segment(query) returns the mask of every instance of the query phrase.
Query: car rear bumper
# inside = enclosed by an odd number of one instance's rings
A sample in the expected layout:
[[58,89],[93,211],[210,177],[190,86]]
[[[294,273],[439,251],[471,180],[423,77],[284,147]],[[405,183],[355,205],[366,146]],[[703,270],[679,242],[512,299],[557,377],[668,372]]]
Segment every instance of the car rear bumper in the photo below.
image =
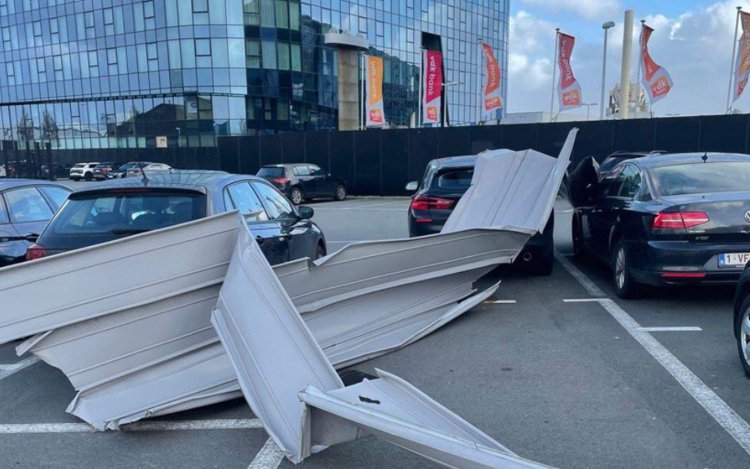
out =
[[659,286],[668,285],[683,285],[698,284],[727,285],[736,284],[745,266],[729,267],[720,267],[719,262],[719,255],[727,253],[745,253],[750,252],[750,243],[736,244],[704,244],[685,241],[648,241],[643,250],[632,251],[634,257],[631,261],[633,278],[641,283]]

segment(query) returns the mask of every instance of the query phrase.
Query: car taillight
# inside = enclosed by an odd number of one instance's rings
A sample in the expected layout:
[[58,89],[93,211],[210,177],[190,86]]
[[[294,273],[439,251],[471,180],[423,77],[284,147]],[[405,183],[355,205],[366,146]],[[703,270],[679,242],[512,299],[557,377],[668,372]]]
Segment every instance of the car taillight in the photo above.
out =
[[692,227],[707,223],[711,220],[705,212],[670,212],[668,213],[658,213],[653,222],[652,227],[660,229],[676,229]]
[[39,244],[33,244],[28,247],[26,252],[25,259],[28,261],[39,259],[47,256],[47,252],[45,248]]
[[272,179],[272,182],[282,185],[283,185],[289,182],[289,179],[284,177],[280,178],[278,178]]
[[454,201],[452,200],[438,197],[423,195],[419,195],[412,200],[411,209],[417,211],[423,211],[432,209],[445,210],[452,208]]

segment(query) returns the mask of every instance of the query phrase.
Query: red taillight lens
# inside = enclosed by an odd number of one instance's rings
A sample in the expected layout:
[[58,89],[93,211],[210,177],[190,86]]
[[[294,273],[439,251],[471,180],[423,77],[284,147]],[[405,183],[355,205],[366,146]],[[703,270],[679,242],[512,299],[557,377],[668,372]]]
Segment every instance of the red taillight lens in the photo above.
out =
[[45,248],[41,245],[37,244],[33,244],[28,247],[26,253],[25,257],[27,261],[39,259],[47,256],[47,252]]
[[674,229],[687,228],[704,224],[711,220],[705,212],[671,212],[669,213],[659,213],[655,218],[652,225],[653,228],[662,229]]
[[278,178],[272,179],[272,182],[283,185],[289,182],[289,179],[284,177],[282,178]]
[[445,210],[452,208],[454,203],[453,200],[437,197],[423,195],[419,195],[412,200],[411,209],[417,211],[423,211],[432,209]]

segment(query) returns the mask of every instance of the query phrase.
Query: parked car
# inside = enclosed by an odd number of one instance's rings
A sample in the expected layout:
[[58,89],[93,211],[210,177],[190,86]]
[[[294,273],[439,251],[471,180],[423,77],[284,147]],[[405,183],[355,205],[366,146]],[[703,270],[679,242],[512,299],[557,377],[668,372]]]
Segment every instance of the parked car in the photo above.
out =
[[275,164],[261,167],[256,175],[269,181],[278,189],[290,198],[295,205],[300,205],[303,201],[317,198],[332,198],[339,201],[347,199],[347,187],[345,181],[324,172],[319,166],[311,164]]
[[[428,164],[421,181],[414,181],[407,184],[406,189],[414,192],[408,212],[409,233],[411,237],[439,233],[458,202],[471,185],[476,159],[476,155],[435,159]],[[553,269],[554,257],[553,235],[554,227],[554,215],[552,215],[543,232],[532,237],[516,260],[515,266],[536,275],[550,275]]]
[[155,173],[169,171],[173,169],[172,167],[166,164],[160,163],[137,162],[126,169],[126,177],[136,177],[140,178],[145,173],[148,178]]
[[621,162],[599,182],[590,184],[572,183],[571,187],[585,188],[586,194],[570,197],[577,201],[572,221],[573,254],[578,258],[597,257],[612,267],[615,290],[624,299],[638,296],[644,284],[659,286],[694,284],[735,284],[750,256],[750,155],[703,153],[689,153],[641,157]]
[[[108,179],[114,179],[123,178],[127,177],[127,171],[131,168],[137,166],[140,162],[129,162],[121,165],[117,168],[112,169],[108,174]],[[139,164],[151,164],[149,163],[143,162]]]
[[734,332],[741,364],[747,376],[750,377],[750,265],[746,265],[742,274],[739,279],[735,294],[733,322]]
[[23,261],[27,249],[43,230],[53,215],[66,200],[71,190],[63,185],[55,183],[36,180],[16,179],[5,179],[0,182],[0,267]]
[[646,156],[666,154],[668,152],[661,150],[655,150],[648,152],[638,152],[616,151],[606,157],[599,166],[599,174],[601,178],[606,177],[609,172],[616,166],[623,161]]
[[94,176],[94,168],[100,163],[96,162],[90,162],[88,163],[77,163],[70,169],[69,176],[71,180],[78,181],[82,179],[89,181],[93,180]]
[[124,163],[120,162],[107,162],[105,163],[101,163],[94,167],[93,175],[95,180],[104,180],[109,178],[109,173],[120,168]]
[[101,183],[94,188],[75,191],[34,244],[28,249],[27,258],[32,259],[101,243],[152,230],[163,228],[236,209],[244,216],[250,229],[270,263],[277,264],[304,257],[316,259],[326,255],[326,242],[322,231],[311,219],[314,213],[310,207],[294,207],[281,193],[265,180],[252,176],[235,175],[216,171],[163,171],[150,176],[147,186],[138,178],[117,179]]

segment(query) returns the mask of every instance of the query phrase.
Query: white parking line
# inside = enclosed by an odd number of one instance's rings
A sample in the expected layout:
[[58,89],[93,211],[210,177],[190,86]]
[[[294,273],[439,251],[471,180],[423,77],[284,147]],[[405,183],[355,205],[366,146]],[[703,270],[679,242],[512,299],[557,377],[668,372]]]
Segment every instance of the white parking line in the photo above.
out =
[[488,300],[483,302],[486,304],[515,304],[518,302],[515,300]]
[[577,299],[563,299],[563,302],[568,303],[578,303],[593,302],[597,302],[601,299],[599,298],[581,298]]
[[36,356],[32,356],[13,364],[4,365],[0,365],[0,380],[1,380],[40,361]]
[[567,258],[556,250],[555,253],[555,258],[586,290],[591,296],[598,297],[604,297],[607,295],[584,274],[574,266],[570,262]]
[[[163,431],[225,430],[254,429],[263,429],[261,422],[257,419],[207,419],[205,420],[179,421],[146,421],[136,422],[122,426],[119,431],[128,432]],[[28,434],[51,433],[81,433],[98,432],[95,428],[85,423],[35,423],[33,424],[0,424],[0,434]]]
[[250,464],[247,469],[276,469],[282,461],[284,457],[284,453],[274,442],[271,438],[269,438]]
[[677,326],[675,327],[641,327],[640,330],[646,332],[701,332],[703,328],[691,326]]
[[[750,455],[750,425],[713,391],[703,381],[681,362],[613,300],[606,298],[596,300],[653,358],[662,365],[665,369],[725,430]],[[561,255],[557,254],[556,258],[571,275],[576,278],[587,291],[591,291],[587,285],[593,285],[592,281],[582,272]],[[599,292],[602,291],[594,285]]]

